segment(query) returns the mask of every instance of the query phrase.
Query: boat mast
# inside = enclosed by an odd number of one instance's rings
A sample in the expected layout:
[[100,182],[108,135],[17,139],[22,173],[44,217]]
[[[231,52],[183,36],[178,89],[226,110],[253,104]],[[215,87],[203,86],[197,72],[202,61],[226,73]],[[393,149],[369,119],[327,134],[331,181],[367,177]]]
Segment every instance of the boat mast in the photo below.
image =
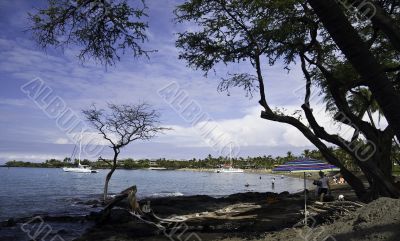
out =
[[232,153],[232,143],[230,143],[229,150],[230,150],[229,154],[230,164],[231,168],[233,168]]
[[82,133],[81,131],[80,136],[79,149],[78,162],[78,166],[82,165],[80,163],[81,156],[82,142]]

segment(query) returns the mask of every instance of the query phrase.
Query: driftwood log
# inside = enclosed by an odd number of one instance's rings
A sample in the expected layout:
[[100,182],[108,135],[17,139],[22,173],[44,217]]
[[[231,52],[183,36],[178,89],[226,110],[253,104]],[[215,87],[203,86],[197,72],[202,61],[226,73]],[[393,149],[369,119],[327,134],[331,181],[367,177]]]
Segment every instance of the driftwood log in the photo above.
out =
[[359,208],[363,206],[363,204],[362,203],[347,201],[335,201],[333,202],[316,202],[313,204],[309,206],[310,213],[313,218],[319,222],[322,223],[330,222],[353,212]]
[[120,202],[129,196],[130,192],[134,189],[136,190],[136,186],[134,185],[124,190],[117,195],[111,200],[106,203],[104,209],[99,213],[97,221],[98,223],[102,223],[109,218],[111,211],[111,209],[117,205]]
[[154,214],[152,210],[145,213],[142,211],[138,203],[136,196],[137,189],[135,185],[124,190],[117,195],[106,203],[104,209],[97,215],[96,222],[98,224],[102,224],[110,218],[111,210],[120,202],[127,198],[129,207],[129,212],[132,217],[136,218],[144,223],[151,225],[158,229],[159,231],[163,231],[167,229],[174,228],[176,225],[185,221],[185,219],[177,218],[171,218],[167,219],[161,218]]

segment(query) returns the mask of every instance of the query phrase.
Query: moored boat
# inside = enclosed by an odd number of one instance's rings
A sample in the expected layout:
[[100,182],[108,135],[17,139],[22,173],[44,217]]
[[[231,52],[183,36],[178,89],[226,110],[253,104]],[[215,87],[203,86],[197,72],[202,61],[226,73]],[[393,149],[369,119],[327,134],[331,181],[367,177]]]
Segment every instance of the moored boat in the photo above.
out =
[[64,172],[68,172],[85,173],[95,173],[99,172],[96,170],[92,170],[90,166],[86,165],[81,165],[79,162],[78,167],[64,167],[63,170]]
[[[93,170],[90,166],[86,165],[81,165],[80,161],[81,159],[81,155],[82,145],[81,147],[82,139],[82,134],[81,137],[79,145],[79,151],[78,162],[78,166],[76,167],[64,167],[62,168],[64,172],[68,172],[83,173],[95,173],[99,172],[97,170]],[[75,146],[72,154],[70,159],[72,160],[75,155],[76,151],[76,146]]]
[[224,167],[219,168],[214,171],[217,173],[242,173],[244,172],[243,169],[238,168],[234,168],[233,166],[232,155],[232,149],[230,146],[230,151],[229,156],[230,164],[228,165],[224,165]]

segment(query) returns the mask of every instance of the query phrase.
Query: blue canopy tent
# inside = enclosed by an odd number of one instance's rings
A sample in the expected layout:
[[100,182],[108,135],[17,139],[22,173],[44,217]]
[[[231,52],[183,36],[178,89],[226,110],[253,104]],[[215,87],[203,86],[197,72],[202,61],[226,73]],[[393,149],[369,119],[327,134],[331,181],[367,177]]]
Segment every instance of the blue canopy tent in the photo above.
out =
[[318,172],[322,171],[325,172],[340,171],[340,169],[335,166],[330,164],[323,161],[312,159],[298,159],[296,160],[290,161],[276,167],[272,170],[273,173],[280,172],[298,173],[303,172],[304,174],[304,213],[305,217],[304,222],[306,226],[307,224],[307,204],[306,181],[306,173],[313,172]]

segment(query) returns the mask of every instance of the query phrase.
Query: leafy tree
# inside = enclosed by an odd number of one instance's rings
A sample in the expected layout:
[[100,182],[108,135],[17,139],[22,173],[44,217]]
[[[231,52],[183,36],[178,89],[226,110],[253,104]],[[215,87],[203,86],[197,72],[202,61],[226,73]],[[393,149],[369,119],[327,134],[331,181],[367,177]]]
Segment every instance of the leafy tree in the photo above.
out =
[[[301,1],[292,0],[288,1],[212,0],[189,0],[176,8],[177,22],[193,22],[199,27],[194,30],[180,33],[176,45],[181,49],[180,58],[186,60],[189,66],[199,69],[207,73],[220,63],[225,64],[247,62],[253,66],[254,73],[229,73],[227,78],[222,79],[218,90],[227,91],[233,87],[242,87],[249,95],[257,91],[260,98],[259,103],[262,107],[261,118],[289,124],[295,127],[318,148],[326,160],[340,168],[341,172],[360,198],[371,199],[379,195],[395,197],[400,197],[400,192],[394,185],[391,175],[390,155],[391,151],[391,141],[395,135],[390,125],[382,131],[365,121],[350,108],[348,93],[366,85],[376,99],[374,89],[365,83],[371,80],[360,74],[342,54],[317,15],[315,15],[310,5]],[[304,102],[301,106],[303,113],[299,110],[294,113],[288,114],[281,110],[271,107],[271,103],[267,101],[267,95],[265,88],[264,62],[272,65],[279,59],[283,60],[286,70],[298,61],[305,77],[305,91]],[[316,120],[310,102],[312,85],[320,87],[323,95],[330,95],[337,110],[334,116],[335,121],[359,131],[363,136],[356,140],[349,140],[337,134],[328,133]],[[381,33],[375,31],[368,26],[358,24],[358,29],[369,41],[370,47],[388,69],[400,65],[398,52],[391,46],[387,45]],[[363,182],[349,170],[346,166],[324,142],[330,143],[339,147],[349,155],[364,173],[370,185],[368,191]],[[394,81],[397,73],[388,76]]]
[[101,136],[111,144],[110,147],[113,151],[114,155],[111,161],[101,158],[98,158],[111,166],[111,170],[106,177],[104,188],[103,200],[106,201],[108,192],[108,184],[113,174],[117,167],[118,156],[122,148],[123,148],[132,142],[138,140],[148,140],[152,138],[156,135],[167,129],[159,126],[159,114],[147,104],[127,105],[122,105],[108,104],[108,110],[98,109],[94,106],[83,111],[83,113],[89,123],[98,131]]
[[59,47],[63,48],[72,45],[80,46],[79,59],[82,61],[91,58],[106,65],[113,65],[115,61],[120,59],[119,53],[128,50],[132,50],[134,58],[143,55],[147,56],[150,51],[142,48],[141,44],[147,40],[146,32],[148,25],[145,19],[147,17],[146,10],[146,6],[143,0],[128,1],[126,0],[48,0],[48,7],[29,14],[29,18],[31,23],[30,29],[33,33],[34,38],[39,45],[44,48],[51,46]]
[[66,156],[63,160],[63,162],[68,163],[72,162],[71,161],[71,158],[67,157]]

